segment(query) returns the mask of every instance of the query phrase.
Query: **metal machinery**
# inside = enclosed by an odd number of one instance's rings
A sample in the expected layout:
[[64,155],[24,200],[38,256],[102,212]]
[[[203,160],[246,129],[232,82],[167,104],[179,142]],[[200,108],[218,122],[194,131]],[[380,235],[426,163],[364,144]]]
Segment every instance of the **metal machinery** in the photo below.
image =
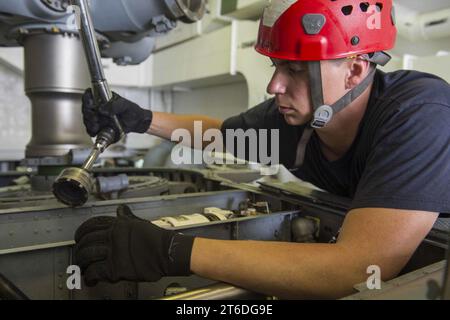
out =
[[[301,242],[331,242],[338,233],[349,204],[349,200],[327,194],[304,185],[279,179],[265,179],[256,184],[252,182],[260,177],[259,172],[244,168],[191,170],[169,169],[93,169],[96,180],[96,194],[81,208],[70,208],[58,202],[49,191],[54,179],[63,168],[82,164],[89,153],[84,150],[92,145],[81,124],[80,96],[89,83],[87,68],[78,34],[74,26],[68,0],[0,0],[0,44],[7,46],[23,45],[25,49],[25,73],[26,93],[32,102],[33,114],[33,136],[27,148],[25,164],[37,168],[33,173],[0,173],[0,299],[152,299],[161,298],[165,299],[268,298],[260,295],[195,276],[187,277],[165,278],[156,283],[136,283],[100,284],[93,288],[69,289],[67,283],[72,257],[73,235],[78,226],[91,217],[101,215],[114,215],[118,204],[127,203],[139,217],[150,220],[164,227],[199,236],[220,239],[244,239]],[[127,1],[123,0],[91,0],[91,7],[102,55],[113,58],[119,64],[138,64],[151,54],[155,36],[164,34],[174,28],[177,20],[188,22],[197,21],[203,14],[205,1],[163,0],[159,1],[141,0]],[[445,268],[444,264],[448,224],[447,220],[440,220],[422,244],[400,277],[386,284],[384,293],[401,285],[421,283],[420,292],[410,290],[399,297],[408,298],[438,298]],[[377,298],[374,293],[357,286],[358,293],[350,299]],[[431,278],[436,281],[434,286],[427,287],[427,281]]]
[[[25,0],[11,1],[1,0],[0,5],[0,46],[23,46],[25,53],[25,89],[32,105],[32,137],[26,149],[26,164],[37,168],[38,174],[32,178],[33,191],[49,191],[55,178],[64,167],[78,165],[87,158],[87,148],[91,148],[92,143],[83,126],[80,105],[80,98],[85,89],[90,86],[90,81],[87,64],[78,32],[76,17],[74,12],[77,8],[71,5],[69,0]],[[138,64],[145,60],[154,49],[155,37],[163,35],[175,28],[179,20],[188,23],[197,21],[203,16],[205,8],[205,0],[188,1],[184,0],[169,0],[159,1],[139,0],[131,2],[123,0],[91,0],[90,7],[102,56],[112,58],[118,65]]]
[[[122,282],[114,285],[102,283],[93,288],[82,286],[81,290],[70,290],[66,284],[69,277],[68,268],[71,264],[74,232],[81,223],[96,215],[114,215],[118,204],[127,203],[139,217],[153,221],[163,227],[181,231],[188,234],[217,239],[242,239],[299,242],[331,242],[338,233],[350,201],[295,183],[276,180],[262,181],[257,185],[248,182],[258,177],[258,172],[240,169],[229,170],[127,169],[97,169],[94,174],[100,178],[123,175],[136,182],[135,186],[118,191],[104,193],[104,200],[91,201],[79,208],[69,208],[59,203],[50,196],[19,198],[18,186],[2,187],[3,194],[0,198],[0,269],[5,279],[0,278],[0,296],[20,299],[24,294],[32,299],[254,299],[263,299],[267,297],[198,277],[167,277],[155,283],[138,283]],[[399,277],[383,285],[383,290],[368,290],[365,284],[355,287],[356,294],[347,299],[407,298],[436,299],[440,297],[445,268],[448,221],[440,219]],[[20,176],[4,174],[0,179],[5,184]],[[8,290],[1,289],[8,285],[7,281],[17,289],[16,294],[8,294]],[[9,187],[14,196],[10,197],[7,193]]]

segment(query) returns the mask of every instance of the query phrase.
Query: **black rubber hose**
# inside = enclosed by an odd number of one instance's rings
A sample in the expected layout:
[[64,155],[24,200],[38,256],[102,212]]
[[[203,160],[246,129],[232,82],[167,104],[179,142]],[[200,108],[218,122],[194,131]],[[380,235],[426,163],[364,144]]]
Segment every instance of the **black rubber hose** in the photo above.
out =
[[10,281],[0,273],[0,300],[29,300],[29,298],[19,289]]

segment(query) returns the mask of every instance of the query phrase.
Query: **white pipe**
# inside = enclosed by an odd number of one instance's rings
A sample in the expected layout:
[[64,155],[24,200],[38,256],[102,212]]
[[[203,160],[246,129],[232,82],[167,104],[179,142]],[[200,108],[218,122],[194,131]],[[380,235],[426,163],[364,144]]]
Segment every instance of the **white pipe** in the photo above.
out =
[[406,70],[413,70],[414,68],[414,61],[415,61],[417,57],[413,55],[408,54],[404,54],[403,57],[403,69]]
[[450,8],[447,9],[445,9],[433,12],[426,13],[419,15],[418,22],[420,26],[423,39],[433,39],[442,38],[450,36]]
[[238,27],[237,20],[234,18],[222,15],[222,0],[216,0],[216,19],[220,21],[225,21],[223,22],[231,23],[231,41],[230,64],[230,74],[234,77],[237,73],[237,62],[238,40]]

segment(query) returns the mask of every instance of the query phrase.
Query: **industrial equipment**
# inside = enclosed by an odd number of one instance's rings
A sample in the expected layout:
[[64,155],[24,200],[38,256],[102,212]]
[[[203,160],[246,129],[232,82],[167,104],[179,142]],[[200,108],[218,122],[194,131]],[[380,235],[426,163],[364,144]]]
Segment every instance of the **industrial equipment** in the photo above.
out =
[[[120,123],[115,115],[113,117],[115,128],[108,127],[103,129],[98,135],[93,148],[88,157],[84,162],[81,168],[70,168],[63,171],[56,180],[53,185],[53,192],[57,199],[69,206],[81,206],[87,201],[92,189],[93,183],[89,172],[100,155],[109,146],[116,141],[123,137],[124,133]],[[112,94],[104,74],[102,63],[90,12],[86,0],[74,0],[73,2],[79,9],[80,25],[79,30],[89,68],[94,98],[99,104],[104,104],[108,102],[112,99]]]
[[[267,297],[196,276],[164,278],[155,283],[141,283],[121,282],[117,284],[100,283],[94,288],[69,286],[74,232],[86,219],[103,215],[114,215],[119,204],[128,204],[136,215],[166,228],[198,236],[217,239],[328,243],[336,238],[351,201],[315,189],[306,184],[275,179],[253,182],[260,178],[259,171],[242,168],[231,168],[187,170],[160,168],[147,169],[117,168],[91,168],[97,151],[90,157],[89,148],[92,143],[82,126],[80,97],[90,83],[88,69],[73,11],[69,0],[0,0],[0,46],[25,46],[25,76],[26,92],[32,103],[33,136],[27,148],[25,165],[36,170],[29,172],[0,173],[0,299],[226,299],[258,299]],[[141,63],[153,50],[154,38],[171,31],[179,20],[187,23],[199,20],[205,11],[205,0],[89,0],[100,53],[121,65]],[[399,277],[388,283],[383,293],[419,281],[422,286],[419,294],[411,296],[402,291],[397,297],[438,299],[444,273],[447,243],[448,220],[440,218]],[[83,206],[74,208],[59,203],[50,191],[54,180],[66,168],[64,176],[82,184],[80,191]],[[365,291],[363,286],[356,286],[353,299],[373,298],[377,292]],[[426,276],[438,281],[433,290],[427,287]],[[100,75],[96,80],[104,81],[98,68],[94,73]],[[107,99],[108,91],[105,86],[100,86]],[[84,164],[84,169],[66,169]]]
[[[25,166],[35,168],[39,173],[32,176],[32,189],[36,192],[50,191],[55,178],[66,168],[82,165],[88,156],[86,149],[90,148],[92,143],[83,126],[81,111],[81,94],[90,86],[88,66],[91,66],[91,74],[96,75],[97,91],[107,95],[108,90],[102,81],[101,64],[93,58],[87,63],[83,50],[77,25],[77,13],[86,12],[79,1],[74,5],[68,0],[18,0],[16,1],[0,1],[0,46],[23,46],[25,54],[25,91],[32,104],[32,137],[26,149]],[[96,33],[90,30],[91,35],[97,39],[101,56],[107,58],[111,58],[119,65],[138,64],[147,59],[154,49],[155,37],[165,35],[176,27],[178,21],[189,23],[195,22],[202,18],[205,11],[205,0],[188,1],[184,0],[168,0],[160,1],[140,0],[131,2],[123,0],[89,0],[90,8]],[[70,170],[70,177],[76,171],[75,177],[84,187],[88,187],[88,177],[76,170]],[[106,146],[107,134],[103,134],[96,144],[100,149]],[[94,50],[95,41],[90,41],[89,52]],[[88,161],[87,167],[92,166],[94,161]],[[94,153],[89,159],[95,160]],[[72,157],[83,153],[82,157]]]
[[[155,283],[137,283],[123,282],[116,284],[101,283],[92,289],[82,284],[81,289],[72,289],[66,284],[71,274],[68,269],[72,264],[72,250],[74,231],[87,219],[101,215],[114,215],[118,205],[124,203],[130,206],[136,215],[170,229],[202,237],[221,239],[328,243],[337,235],[350,204],[350,200],[312,189],[305,184],[285,182],[274,179],[257,184],[249,183],[255,176],[254,171],[236,170],[229,171],[162,169],[96,169],[93,173],[98,180],[122,175],[122,181],[112,182],[112,186],[124,190],[112,192],[102,200],[92,199],[81,208],[71,208],[48,199],[13,197],[19,190],[11,190],[9,196],[0,197],[0,269],[2,274],[28,297],[32,299],[142,299],[249,298],[253,299],[266,297],[195,276],[185,277],[166,277]],[[422,290],[404,292],[400,298],[427,298],[427,279],[442,280],[446,267],[444,262],[446,253],[448,220],[441,218],[423,242],[399,278],[387,283],[387,288],[397,288],[396,282],[405,285],[414,280],[422,281]],[[380,293],[356,286],[355,291],[359,294],[347,298],[358,299],[368,299]],[[149,184],[141,189],[129,190],[131,197],[127,196],[125,174],[131,187],[148,178]],[[10,181],[17,180],[17,176],[11,176]],[[440,295],[429,295],[436,300]]]

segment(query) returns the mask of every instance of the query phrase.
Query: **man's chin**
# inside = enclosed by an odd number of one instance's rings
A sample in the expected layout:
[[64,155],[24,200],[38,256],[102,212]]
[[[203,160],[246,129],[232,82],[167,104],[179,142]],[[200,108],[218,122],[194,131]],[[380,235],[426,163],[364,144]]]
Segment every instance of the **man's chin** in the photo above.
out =
[[296,116],[290,115],[284,115],[285,120],[288,125],[295,126],[299,126],[304,124],[307,122],[304,118],[300,118]]

